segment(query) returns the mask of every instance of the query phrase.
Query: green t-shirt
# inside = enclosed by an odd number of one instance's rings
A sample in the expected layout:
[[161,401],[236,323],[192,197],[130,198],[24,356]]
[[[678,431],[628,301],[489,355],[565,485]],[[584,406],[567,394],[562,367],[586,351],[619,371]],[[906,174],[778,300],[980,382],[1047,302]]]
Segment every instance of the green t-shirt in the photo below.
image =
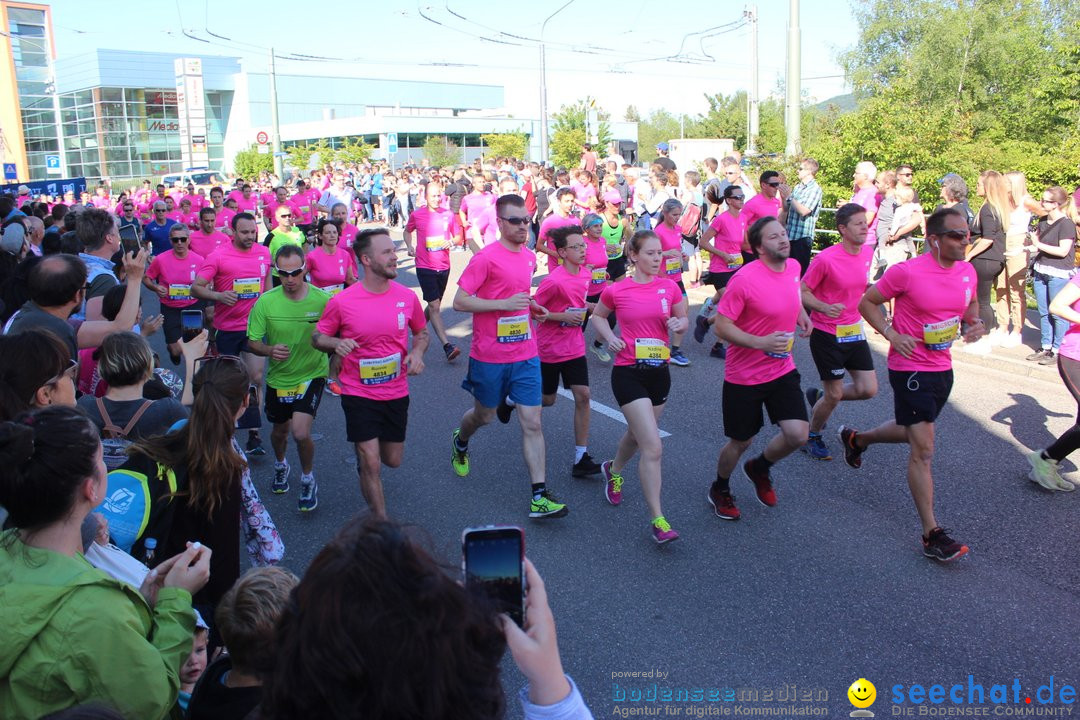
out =
[[284,344],[290,348],[290,357],[283,361],[270,359],[266,385],[277,390],[293,388],[312,379],[327,376],[329,361],[327,354],[312,347],[311,337],[329,299],[329,294],[307,283],[307,294],[301,301],[290,300],[280,286],[262,294],[252,308],[248,323],[248,338],[270,345]]
[[[278,251],[284,244],[291,244],[302,248],[306,239],[304,233],[295,226],[291,233],[286,233],[279,227],[271,231],[271,239],[269,245],[272,265]],[[278,277],[277,270],[272,270],[273,277]]]

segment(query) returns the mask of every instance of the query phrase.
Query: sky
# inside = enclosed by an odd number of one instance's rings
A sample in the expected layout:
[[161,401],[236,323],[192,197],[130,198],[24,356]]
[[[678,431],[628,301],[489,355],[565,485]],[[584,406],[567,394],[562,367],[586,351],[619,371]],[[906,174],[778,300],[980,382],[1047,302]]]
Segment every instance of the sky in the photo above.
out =
[[[506,111],[516,118],[540,117],[539,40],[544,19],[554,14],[544,30],[549,112],[588,96],[619,121],[630,103],[644,114],[653,109],[691,116],[707,111],[704,93],[732,93],[750,86],[750,33],[742,18],[748,4],[726,0],[688,0],[670,5],[652,0],[623,0],[619,3],[588,0],[533,0],[511,4],[477,0],[367,0],[342,6],[264,0],[260,3],[199,0],[159,0],[152,11],[102,13],[98,4],[77,0],[51,2],[58,56],[64,58],[101,48],[238,56],[249,71],[264,72],[271,45],[277,55],[317,56],[331,61],[277,61],[278,73],[495,84],[504,86]],[[801,0],[803,91],[817,102],[849,91],[835,56],[855,44],[858,28],[847,0]],[[775,92],[785,73],[789,0],[759,0],[759,87],[762,99]],[[307,17],[297,9],[311,7]]]

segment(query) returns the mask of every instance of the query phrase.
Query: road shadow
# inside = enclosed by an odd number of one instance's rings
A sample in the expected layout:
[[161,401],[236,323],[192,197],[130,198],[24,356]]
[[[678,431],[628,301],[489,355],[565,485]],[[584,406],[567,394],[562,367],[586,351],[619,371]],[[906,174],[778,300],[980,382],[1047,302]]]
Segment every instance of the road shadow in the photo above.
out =
[[[1048,427],[1049,418],[1070,418],[1070,414],[1050,411],[1029,395],[1021,393],[1008,393],[1013,404],[992,415],[990,419],[995,422],[1008,427],[1013,438],[1022,446],[1031,449],[1040,449],[1045,448],[1056,440],[1056,436],[1051,433]],[[1063,468],[1071,466],[1068,461],[1064,461]]]

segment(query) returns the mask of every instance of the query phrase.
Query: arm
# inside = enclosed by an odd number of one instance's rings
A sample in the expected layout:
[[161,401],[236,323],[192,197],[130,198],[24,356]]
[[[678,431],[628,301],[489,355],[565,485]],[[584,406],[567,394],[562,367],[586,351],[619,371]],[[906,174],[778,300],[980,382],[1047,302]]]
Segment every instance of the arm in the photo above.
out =
[[1037,251],[1049,256],[1057,258],[1068,256],[1071,243],[1069,237],[1065,237],[1057,240],[1056,244],[1043,243],[1040,236],[1034,241],[1033,246]]
[[130,254],[125,254],[123,259],[127,280],[125,294],[120,310],[113,321],[100,320],[83,322],[77,333],[77,343],[80,348],[89,348],[98,347],[106,336],[114,332],[129,331],[134,327],[140,306],[140,296],[146,256],[145,250],[133,258]]
[[1080,287],[1070,282],[1064,286],[1060,292],[1052,299],[1049,310],[1053,314],[1073,324],[1080,324],[1080,313],[1073,310],[1071,306],[1078,300],[1080,300]]
[[408,229],[408,224],[403,231],[403,240],[406,246],[408,257],[415,257],[416,253],[413,239],[414,231]]
[[185,367],[184,386],[180,403],[189,408],[194,403],[193,384],[196,360],[205,355],[209,346],[209,333],[204,329],[199,335],[187,342],[181,340],[180,345]]
[[321,351],[334,354],[342,358],[347,357],[351,352],[357,348],[357,343],[353,339],[332,337],[315,330],[312,335],[312,345],[317,349]]
[[284,344],[269,345],[259,340],[254,340],[249,336],[247,342],[247,352],[264,357],[269,357],[274,360],[286,360],[289,356],[289,346]]
[[232,302],[227,302],[224,297],[227,293],[219,293],[210,288],[210,280],[198,276],[192,285],[191,290],[192,295],[199,299],[215,302],[223,302],[229,305],[235,304],[236,298],[233,292]]
[[839,303],[827,304],[817,299],[804,280],[801,284],[801,296],[803,306],[811,311],[819,312],[824,314],[831,318],[837,318],[845,308],[844,303]]
[[470,231],[468,241],[468,247],[474,254],[479,252],[482,250],[483,244],[482,236],[478,223],[474,223],[470,228]]
[[592,323],[597,335],[607,344],[608,348],[614,352],[618,353],[625,347],[625,343],[620,337],[615,335],[606,321],[613,309],[608,308],[601,299],[596,303],[593,312],[593,316],[599,321]]
[[159,284],[148,275],[143,277],[142,284],[161,298],[164,298],[168,296],[168,287]]
[[483,312],[524,310],[530,307],[531,301],[529,294],[525,292],[517,294],[505,299],[484,299],[468,293],[459,287],[455,295],[453,305],[454,309],[460,312],[477,313]]
[[[686,298],[684,297],[672,307],[672,315],[668,321],[668,328],[674,333],[682,333],[686,331],[689,325],[687,314],[688,303]],[[607,323],[600,323],[606,325]]]
[[715,317],[714,332],[721,339],[735,345],[764,351],[783,352],[787,350],[789,334],[778,332],[765,336],[756,336],[739,329],[731,318],[718,313]]
[[923,227],[924,221],[924,214],[921,207],[914,211],[909,222],[897,230],[897,232],[892,234],[890,239],[895,239],[913,232],[918,228]]
[[712,242],[712,241],[716,236],[716,231],[710,226],[708,226],[702,235],[700,241],[700,247],[709,253],[726,259],[726,255],[718,250]]
[[428,329],[426,327],[419,332],[412,335],[412,348],[406,357],[407,374],[413,376],[418,375],[423,371],[424,367],[423,356],[429,346],[430,336]]
[[891,322],[886,320],[880,308],[887,300],[875,284],[869,288],[860,300],[858,308],[864,320],[888,341],[897,352],[904,357],[910,357],[918,341],[914,337],[900,333],[893,328]]

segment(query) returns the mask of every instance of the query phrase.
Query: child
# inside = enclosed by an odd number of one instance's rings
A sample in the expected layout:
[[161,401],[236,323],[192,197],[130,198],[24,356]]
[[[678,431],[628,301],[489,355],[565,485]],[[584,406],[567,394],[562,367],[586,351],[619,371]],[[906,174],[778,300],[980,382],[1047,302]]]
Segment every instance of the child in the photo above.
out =
[[914,192],[911,187],[899,186],[894,191],[893,197],[896,204],[889,232],[889,238],[883,247],[878,246],[878,267],[882,270],[906,260],[914,255],[914,247],[909,234],[903,237],[898,236],[898,231],[910,222],[912,217],[916,211],[920,210],[919,204],[914,201]]
[[199,613],[196,610],[196,627],[193,639],[193,650],[182,666],[180,672],[180,690],[178,698],[178,705],[186,714],[192,694],[193,689],[207,667],[207,645],[209,628]]

